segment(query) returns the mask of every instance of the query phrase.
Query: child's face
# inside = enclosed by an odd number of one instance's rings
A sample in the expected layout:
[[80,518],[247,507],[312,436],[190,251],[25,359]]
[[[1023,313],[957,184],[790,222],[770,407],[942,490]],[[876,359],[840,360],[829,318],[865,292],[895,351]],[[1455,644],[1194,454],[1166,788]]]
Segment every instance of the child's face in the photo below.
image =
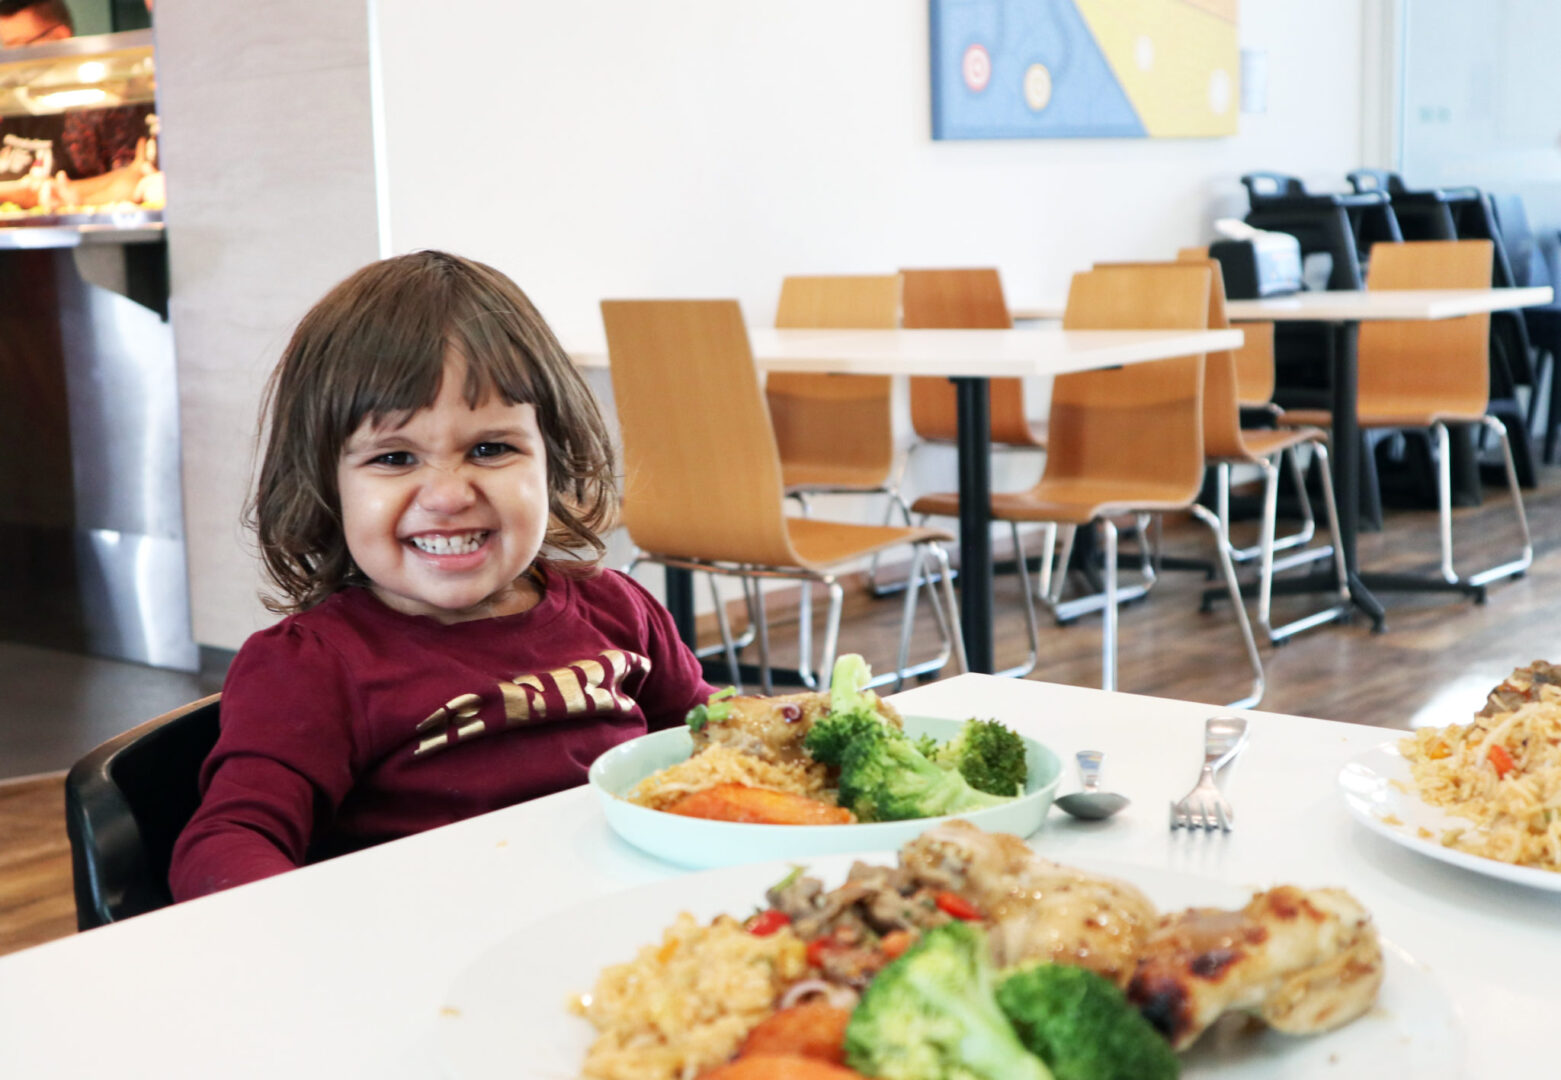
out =
[[528,610],[538,599],[534,585],[519,578],[539,553],[548,523],[547,457],[533,404],[512,405],[492,396],[473,410],[463,400],[464,363],[447,360],[438,398],[397,429],[365,423],[346,441],[337,469],[344,534],[349,552],[381,601],[394,609],[449,623]]

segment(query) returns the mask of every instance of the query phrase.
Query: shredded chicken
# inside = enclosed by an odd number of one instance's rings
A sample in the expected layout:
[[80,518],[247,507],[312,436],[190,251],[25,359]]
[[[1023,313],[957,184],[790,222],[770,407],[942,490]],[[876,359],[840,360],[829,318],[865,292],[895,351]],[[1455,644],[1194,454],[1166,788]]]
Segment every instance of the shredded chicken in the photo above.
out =
[[901,850],[901,864],[926,883],[938,882],[976,904],[988,918],[993,963],[1002,968],[1034,959],[1087,967],[1125,986],[1133,973],[1139,953],[1158,916],[1147,896],[1130,884],[1059,865],[1034,853],[1021,839],[1007,834],[986,833],[964,821],[952,821],[928,830]]
[[1275,1029],[1295,1035],[1329,1031],[1363,1014],[1374,1000],[1383,974],[1379,942],[1369,914],[1347,893],[1339,889],[1302,890],[1294,886],[1280,886],[1259,894],[1241,911],[1195,909],[1165,917],[1146,944],[1127,995],[1179,1050],[1189,1046],[1224,1013],[1238,1011],[1254,1014]]
[[[813,724],[829,711],[829,696],[828,692],[803,692],[773,697],[737,696],[727,699],[732,708],[731,716],[719,722],[708,724],[693,734],[694,755],[710,745],[723,745],[772,763],[814,765],[802,747],[802,741]],[[893,727],[902,727],[902,720],[892,706],[880,700],[878,710]]]

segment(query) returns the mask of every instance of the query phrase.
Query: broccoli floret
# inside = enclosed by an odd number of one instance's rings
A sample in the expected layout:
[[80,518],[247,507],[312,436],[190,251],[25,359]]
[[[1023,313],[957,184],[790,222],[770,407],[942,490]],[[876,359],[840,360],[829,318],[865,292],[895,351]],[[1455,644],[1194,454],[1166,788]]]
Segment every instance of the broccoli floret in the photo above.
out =
[[1013,797],[992,795],[972,788],[959,772],[934,765],[901,733],[880,724],[876,731],[865,727],[854,732],[841,755],[838,802],[854,811],[861,821],[902,820],[971,812],[1011,801]]
[[845,654],[838,658],[832,671],[829,710],[825,716],[814,723],[803,740],[803,747],[814,760],[833,766],[839,766],[846,748],[860,737],[871,737],[881,730],[890,730],[878,710],[879,696],[864,688],[871,675],[870,668],[859,654]]
[[917,943],[876,975],[851,1015],[845,1034],[846,1064],[862,1074],[887,1080],[1051,1080],[1045,1065],[1025,1049],[996,1003],[984,932],[970,924],[956,921],[928,930]]
[[1024,742],[1018,734],[993,720],[970,719],[957,736],[929,755],[936,764],[957,769],[972,787],[991,794],[1004,795],[1022,795],[1028,775]]
[[1180,1063],[1166,1041],[1128,1001],[1115,983],[1090,970],[1066,965],[1042,964],[1012,974],[999,984],[996,1000],[1027,1048],[1048,1063],[1057,1080],[1174,1080],[1179,1074]]
[[914,739],[913,744],[922,755],[938,764],[937,755],[940,745],[934,737],[928,734],[924,734]]
[[687,713],[685,721],[691,732],[697,733],[710,723],[721,723],[731,716],[733,707],[728,699],[736,695],[736,687],[729,686],[724,689],[711,694],[705,703],[696,706]]

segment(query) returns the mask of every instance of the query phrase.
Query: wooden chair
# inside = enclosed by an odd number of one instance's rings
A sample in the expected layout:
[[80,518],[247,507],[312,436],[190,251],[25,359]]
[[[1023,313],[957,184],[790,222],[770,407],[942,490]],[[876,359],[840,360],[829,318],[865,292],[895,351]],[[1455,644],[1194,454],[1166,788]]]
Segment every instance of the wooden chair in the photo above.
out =
[[[911,513],[899,489],[900,477],[894,474],[895,438],[892,417],[892,381],[890,377],[800,373],[773,373],[766,378],[765,391],[780,457],[783,482],[787,496],[799,502],[806,517],[810,512],[810,496],[822,494],[882,494],[888,499],[883,521],[887,526],[897,514],[909,526]],[[777,328],[894,329],[900,325],[901,277],[897,275],[791,276],[784,279],[775,323]],[[868,588],[878,595],[884,594],[877,581],[878,560],[875,556],[866,570]]]
[[[1357,412],[1361,429],[1430,428],[1437,447],[1441,572],[1444,581],[1476,592],[1493,580],[1524,574],[1532,562],[1532,544],[1513,455],[1505,425],[1485,412],[1489,401],[1489,315],[1481,314],[1444,321],[1367,321],[1359,327]],[[1519,558],[1466,577],[1460,576],[1454,567],[1451,532],[1452,486],[1449,424],[1483,425],[1499,441],[1522,542]],[[1372,251],[1366,288],[1392,290],[1490,288],[1494,247],[1489,240],[1423,241],[1377,245]],[[1331,416],[1322,410],[1286,410],[1280,418],[1286,424],[1327,425]]]
[[[636,558],[678,568],[740,577],[754,614],[763,689],[772,692],[767,625],[759,584],[762,579],[782,579],[824,584],[831,600],[819,671],[830,672],[836,654],[843,595],[839,572],[882,551],[909,544],[913,549],[910,583],[906,592],[897,670],[880,676],[875,685],[940,669],[952,654],[960,672],[967,668],[943,543],[950,534],[926,528],[850,524],[784,515],[782,473],[776,442],[738,304],[734,301],[603,301],[602,307],[623,450],[626,484],[623,520],[639,552]],[[929,555],[937,564],[944,603],[932,603],[944,647],[937,657],[910,667],[908,653],[918,591]],[[736,683],[737,663],[723,606],[716,609]]]
[[[1247,561],[1255,550],[1259,563],[1258,623],[1271,644],[1277,644],[1304,630],[1349,617],[1351,609],[1346,568],[1330,468],[1326,433],[1317,427],[1251,429],[1241,426],[1241,375],[1235,355],[1227,350],[1207,354],[1204,401],[1205,460],[1217,470],[1217,510],[1223,542],[1232,562]],[[1305,477],[1296,451],[1309,445],[1319,461],[1323,500],[1332,539],[1331,544],[1299,551],[1278,565],[1274,558],[1282,543],[1276,539],[1280,459],[1290,459],[1306,519],[1301,531],[1283,539],[1287,548],[1307,543],[1313,535],[1312,517],[1305,493]],[[1338,587],[1336,603],[1275,628],[1270,615],[1274,573],[1322,558],[1333,558]],[[1259,543],[1254,548],[1238,549],[1231,540],[1229,501],[1231,470],[1237,465],[1256,466],[1264,473],[1264,491]],[[1229,327],[1219,262],[1204,260],[1211,271],[1209,327]],[[1271,322],[1268,336],[1243,326],[1258,342],[1272,344]],[[1257,349],[1247,346],[1249,364]]]
[[[992,268],[904,270],[903,326],[908,329],[1011,329],[1013,325],[997,269]],[[989,379],[990,444],[995,451],[1045,455],[1046,425],[1029,420],[1022,379],[1016,378]],[[915,452],[928,445],[954,446],[957,440],[956,392],[948,378],[914,377],[909,380],[912,424],[915,437],[906,452],[902,475]],[[1059,559],[1064,570],[1043,595],[1059,625],[1100,609],[1105,601],[1101,592],[1063,601],[1061,594],[1072,558],[1071,535]],[[1141,549],[1140,580],[1121,589],[1120,600],[1133,600],[1148,594],[1156,576],[1142,524],[1137,527]],[[1042,580],[1050,583],[1049,567]]]
[[[1281,411],[1273,401],[1276,386],[1275,365],[1275,331],[1273,322],[1241,322],[1238,327],[1244,331],[1244,345],[1230,353],[1234,365],[1237,403],[1243,413],[1262,413],[1268,422],[1262,427],[1242,427],[1249,437],[1260,442],[1267,438],[1259,433],[1270,429]],[[1302,548],[1276,565],[1276,572],[1332,555],[1327,546],[1309,547],[1316,535],[1316,523],[1300,458],[1293,448],[1280,456],[1290,464],[1301,522],[1295,532],[1273,538],[1271,549],[1273,554]],[[1228,541],[1231,536],[1230,468],[1216,468],[1215,508]],[[1230,545],[1231,558],[1239,564],[1261,559],[1264,547],[1261,543],[1242,547]],[[1189,247],[1178,250],[1178,261],[1206,262],[1208,258],[1208,247]],[[1223,276],[1217,273],[1218,283],[1223,305]]]
[[[903,326],[908,329],[1009,329],[1013,327],[997,269],[988,268],[903,270]],[[906,468],[913,452],[929,444],[955,446],[958,426],[955,389],[949,379],[937,377],[914,377],[909,380],[911,417],[915,439],[907,450]],[[1002,451],[1045,452],[1045,426],[1032,423],[1026,413],[1022,379],[996,378],[989,380],[989,411],[992,448]]]
[[[1072,529],[1098,522],[1104,537],[1105,602],[1102,650],[1102,687],[1116,689],[1117,581],[1117,530],[1111,518],[1131,514],[1187,510],[1210,528],[1254,678],[1252,692],[1236,705],[1256,704],[1263,692],[1263,670],[1216,517],[1196,503],[1204,470],[1202,404],[1205,361],[1201,354],[1109,370],[1063,375],[1054,381],[1048,433],[1048,455],[1042,479],[1028,491],[993,495],[992,517],[1010,523],[1015,543],[1019,544],[1018,522],[1047,523],[1049,546],[1058,527]],[[1064,329],[1197,329],[1208,325],[1211,271],[1205,265],[1100,267],[1074,276],[1064,320]],[[912,505],[917,513],[951,515],[958,512],[958,493],[923,496]],[[1026,581],[1024,589],[1032,657],[1039,651],[1032,599]]]

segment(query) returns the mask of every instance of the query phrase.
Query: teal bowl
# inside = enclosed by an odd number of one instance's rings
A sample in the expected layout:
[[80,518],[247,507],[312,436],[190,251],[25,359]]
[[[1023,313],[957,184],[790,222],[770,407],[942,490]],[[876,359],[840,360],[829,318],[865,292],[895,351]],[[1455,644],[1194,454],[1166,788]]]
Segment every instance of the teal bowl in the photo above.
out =
[[[840,853],[896,849],[947,817],[861,824],[800,826],[736,823],[692,818],[654,810],[626,801],[622,796],[650,774],[687,759],[693,750],[689,731],[682,726],[633,739],[600,755],[589,769],[589,783],[598,796],[610,827],[630,845],[670,863],[691,868],[709,868],[772,860]],[[1046,816],[1061,778],[1061,763],[1049,747],[1025,737],[1028,772],[1025,794],[1012,802],[957,816],[991,832],[1007,832],[1024,838],[1038,829]],[[913,737],[929,735],[942,742],[955,736],[965,721],[927,717],[905,716],[905,731]]]

